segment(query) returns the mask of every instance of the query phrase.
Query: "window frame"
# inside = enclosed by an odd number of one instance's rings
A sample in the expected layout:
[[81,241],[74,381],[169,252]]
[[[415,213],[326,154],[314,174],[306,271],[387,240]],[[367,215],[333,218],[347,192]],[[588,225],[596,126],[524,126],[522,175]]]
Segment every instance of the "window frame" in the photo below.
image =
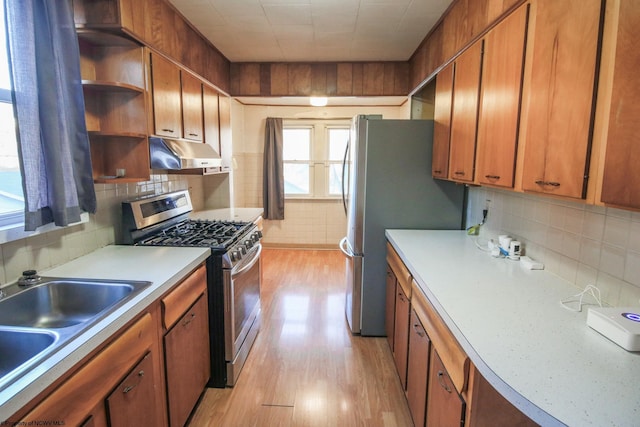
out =
[[330,147],[329,140],[329,129],[350,129],[350,120],[346,119],[283,119],[283,129],[298,129],[302,128],[311,129],[310,140],[310,161],[287,161],[283,160],[283,164],[290,163],[309,164],[309,179],[310,193],[306,194],[301,194],[285,193],[285,199],[290,200],[341,200],[342,194],[330,194],[330,169],[332,164],[342,164],[342,160],[330,160],[329,151]]

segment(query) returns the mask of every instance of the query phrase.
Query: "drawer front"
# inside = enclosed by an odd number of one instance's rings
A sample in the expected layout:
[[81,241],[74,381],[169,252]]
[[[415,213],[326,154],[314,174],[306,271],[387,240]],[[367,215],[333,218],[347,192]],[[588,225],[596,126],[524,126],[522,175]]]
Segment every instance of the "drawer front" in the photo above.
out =
[[415,281],[413,281],[412,305],[417,315],[439,356],[458,393],[462,393],[467,387],[469,367],[469,359],[462,348]]
[[170,329],[182,316],[206,289],[206,267],[202,265],[194,271],[194,272],[178,285],[167,295],[161,300],[163,313],[163,325],[166,330]]
[[386,259],[389,266],[390,266],[396,277],[398,282],[403,289],[407,297],[411,298],[411,281],[412,279],[411,274],[404,264],[395,250],[390,243],[387,242],[387,255]]

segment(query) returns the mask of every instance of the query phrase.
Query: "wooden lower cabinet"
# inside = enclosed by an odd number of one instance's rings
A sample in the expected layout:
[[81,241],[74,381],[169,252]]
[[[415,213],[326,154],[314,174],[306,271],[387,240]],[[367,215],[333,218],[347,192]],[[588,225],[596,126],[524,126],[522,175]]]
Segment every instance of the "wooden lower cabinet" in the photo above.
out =
[[208,305],[206,279],[206,266],[202,264],[158,300],[151,303],[145,310],[116,333],[84,360],[58,380],[56,384],[4,421],[17,425],[43,425],[43,421],[62,423],[68,426],[101,427],[176,426],[184,426],[205,387],[210,377]]
[[175,427],[184,425],[206,386],[210,376],[209,337],[207,300],[206,293],[200,296],[197,301],[165,336],[164,340],[166,363],[167,395],[169,404],[169,416],[170,426]]
[[143,358],[107,398],[107,403],[109,422],[110,427],[135,427],[145,425],[154,426],[163,424],[156,411],[158,395],[153,391],[158,387],[157,380],[154,376],[153,371],[154,360],[152,353],[147,353]]
[[407,366],[409,338],[409,324],[410,302],[402,287],[398,284],[396,292],[394,340],[394,347],[393,354],[396,366],[403,389],[406,390],[407,380]]
[[397,279],[391,267],[387,264],[386,289],[385,318],[385,330],[387,338],[391,351],[394,351],[395,310],[396,300],[396,291]]
[[428,426],[449,427],[457,427],[464,426],[465,407],[465,403],[456,389],[435,348],[433,348],[431,352],[428,384],[429,394],[427,405],[427,413],[426,422]]
[[[153,363],[159,355],[155,325],[151,313],[147,312],[115,338],[97,354],[82,366],[51,393],[33,407],[21,421],[22,425],[35,425],[44,420],[64,422],[64,425],[124,426],[129,425],[156,425],[161,426],[166,424],[166,416],[164,404],[164,391],[161,382],[159,363]],[[105,411],[108,399],[123,381],[140,362],[142,358],[152,365],[145,365],[144,386],[146,391],[142,397],[124,402],[122,407],[114,401],[112,408],[113,416],[120,415],[125,409],[127,413],[139,413],[144,415],[144,420],[152,420],[156,424],[132,424],[119,418],[109,420],[109,411]]]
[[[393,318],[393,338],[390,342],[397,371],[407,399],[409,409],[416,427],[485,427],[532,427],[537,425],[495,390],[478,371],[423,291],[389,243],[387,249],[387,322]],[[402,284],[406,281],[411,283],[407,292]],[[395,290],[390,296],[390,288]],[[391,306],[390,298],[395,302]]]
[[411,415],[413,419],[415,427],[424,427],[426,422],[427,386],[429,363],[430,340],[415,311],[411,310],[411,317],[409,335],[409,347],[408,358],[406,395]]

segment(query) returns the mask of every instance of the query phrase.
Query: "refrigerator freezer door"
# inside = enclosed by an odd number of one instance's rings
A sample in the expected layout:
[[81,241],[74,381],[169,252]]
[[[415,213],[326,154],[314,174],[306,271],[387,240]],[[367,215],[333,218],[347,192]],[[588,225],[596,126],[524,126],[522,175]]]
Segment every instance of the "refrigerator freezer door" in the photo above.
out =
[[359,334],[361,330],[361,301],[362,273],[363,257],[353,254],[346,237],[341,240],[339,245],[341,250],[345,256],[346,272],[346,281],[347,287],[346,291],[345,310],[346,318],[350,329],[353,334]]

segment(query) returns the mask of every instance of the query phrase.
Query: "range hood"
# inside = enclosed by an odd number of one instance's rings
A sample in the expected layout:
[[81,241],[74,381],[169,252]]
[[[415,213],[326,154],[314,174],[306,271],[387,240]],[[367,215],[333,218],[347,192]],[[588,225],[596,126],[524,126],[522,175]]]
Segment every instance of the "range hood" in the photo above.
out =
[[151,136],[149,137],[150,149],[150,161],[152,169],[169,169],[174,170],[217,167],[222,166],[222,161],[220,155],[210,146],[204,143],[194,142],[178,139],[171,139]]

